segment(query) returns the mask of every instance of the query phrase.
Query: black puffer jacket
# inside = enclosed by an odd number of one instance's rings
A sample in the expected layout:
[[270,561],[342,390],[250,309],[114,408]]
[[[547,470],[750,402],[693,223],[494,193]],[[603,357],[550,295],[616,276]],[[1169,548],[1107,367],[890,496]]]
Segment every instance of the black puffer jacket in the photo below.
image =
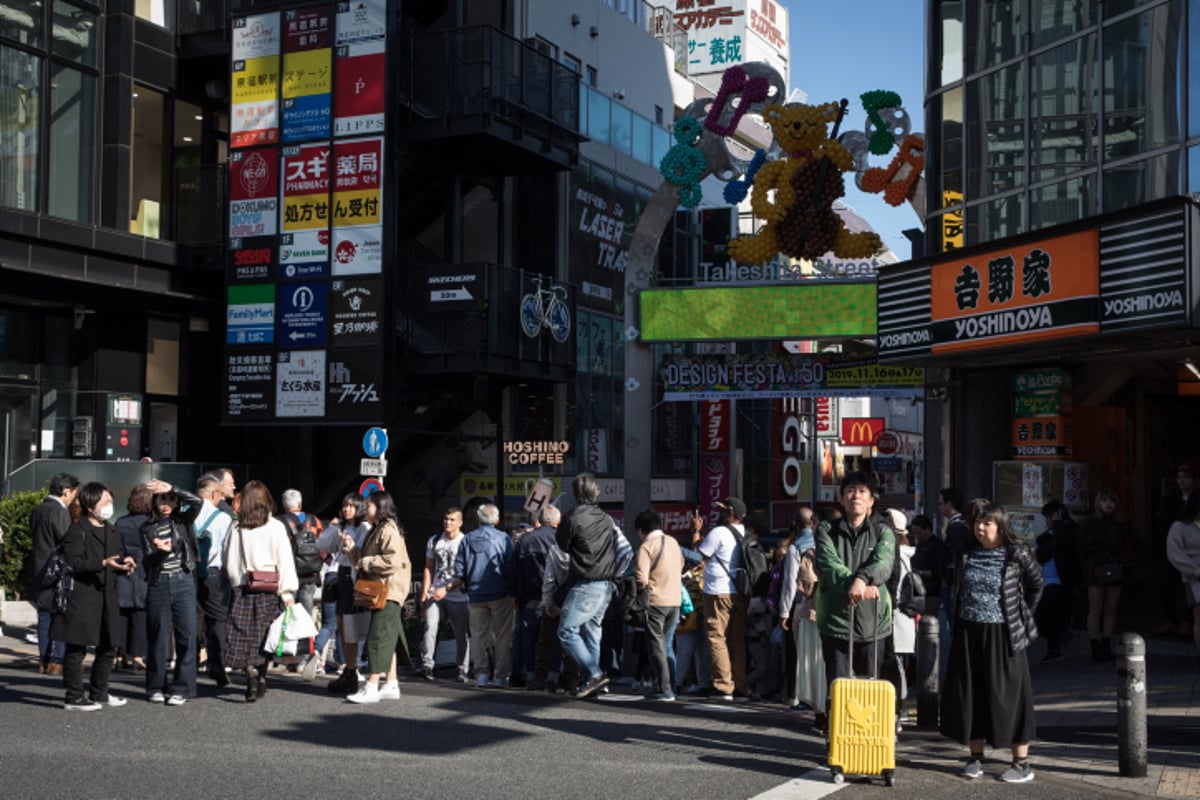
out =
[[[1007,546],[1002,585],[1002,609],[1008,634],[1010,655],[1014,655],[1026,649],[1038,635],[1034,614],[1043,592],[1043,579],[1041,569],[1027,545],[1019,543]],[[966,557],[977,545],[969,544],[958,556],[955,574],[956,578],[954,588],[955,608],[959,607],[962,589],[961,578]]]

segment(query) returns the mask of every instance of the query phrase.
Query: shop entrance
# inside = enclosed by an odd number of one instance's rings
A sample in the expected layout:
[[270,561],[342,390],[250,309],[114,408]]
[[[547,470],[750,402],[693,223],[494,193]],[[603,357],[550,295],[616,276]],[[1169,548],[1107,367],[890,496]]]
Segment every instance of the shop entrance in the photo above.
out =
[[37,391],[34,387],[6,384],[0,384],[0,495],[7,494],[7,479],[12,472],[36,456],[36,444],[34,440],[34,426]]

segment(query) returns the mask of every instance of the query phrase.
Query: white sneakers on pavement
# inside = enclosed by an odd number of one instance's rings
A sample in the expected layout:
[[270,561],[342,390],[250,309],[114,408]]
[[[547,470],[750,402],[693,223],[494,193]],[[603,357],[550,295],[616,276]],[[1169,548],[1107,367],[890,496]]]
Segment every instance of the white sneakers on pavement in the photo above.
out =
[[346,701],[357,704],[369,704],[378,703],[381,698],[380,688],[378,683],[374,683],[367,681],[362,684],[357,692],[348,696]]
[[398,681],[390,681],[383,684],[379,691],[379,695],[380,699],[390,699],[399,700],[401,697],[401,692]]

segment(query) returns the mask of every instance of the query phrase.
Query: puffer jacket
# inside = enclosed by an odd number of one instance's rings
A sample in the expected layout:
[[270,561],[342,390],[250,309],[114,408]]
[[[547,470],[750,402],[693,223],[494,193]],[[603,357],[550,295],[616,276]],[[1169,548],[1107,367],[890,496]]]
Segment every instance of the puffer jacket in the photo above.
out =
[[877,587],[879,591],[879,607],[864,606],[864,611],[874,611],[877,617],[874,622],[866,612],[855,615],[854,639],[861,642],[874,640],[877,630],[882,638],[892,630],[892,604],[887,582],[892,573],[895,550],[895,534],[891,527],[876,517],[869,517],[856,531],[846,519],[820,523],[815,534],[816,565],[819,577],[815,600],[817,623],[821,635],[837,639],[849,639],[850,611],[848,593],[854,579],[862,579],[866,585]]
[[[1007,547],[1002,583],[1002,610],[1008,635],[1009,654],[1014,655],[1026,649],[1038,636],[1034,615],[1043,591],[1042,571],[1029,547],[1021,542]],[[962,584],[962,577],[966,554],[975,548],[969,545],[958,557],[954,590],[954,608],[959,607]]]

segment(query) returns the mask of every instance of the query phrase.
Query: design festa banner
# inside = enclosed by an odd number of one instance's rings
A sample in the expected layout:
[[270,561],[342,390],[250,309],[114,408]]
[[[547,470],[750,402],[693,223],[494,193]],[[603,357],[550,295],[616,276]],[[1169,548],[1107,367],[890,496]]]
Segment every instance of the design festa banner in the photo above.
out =
[[776,353],[762,354],[670,355],[664,358],[660,372],[665,387],[664,401],[851,396],[919,397],[924,392],[924,370],[919,368],[896,367],[860,362],[839,362],[830,357]]

